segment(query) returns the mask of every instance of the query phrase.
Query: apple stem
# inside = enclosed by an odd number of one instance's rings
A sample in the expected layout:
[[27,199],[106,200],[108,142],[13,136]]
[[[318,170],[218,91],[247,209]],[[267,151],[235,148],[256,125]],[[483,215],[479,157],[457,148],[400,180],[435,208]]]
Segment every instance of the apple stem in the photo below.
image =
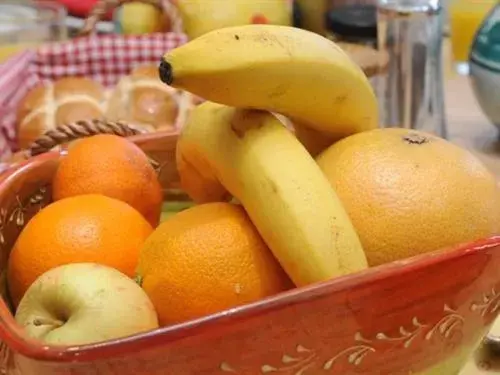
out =
[[59,320],[55,320],[41,317],[34,319],[33,324],[36,326],[49,325],[53,326],[60,327],[64,325],[64,322]]
[[142,287],[143,279],[143,277],[141,275],[137,274],[136,275],[134,278],[134,281],[141,287]]

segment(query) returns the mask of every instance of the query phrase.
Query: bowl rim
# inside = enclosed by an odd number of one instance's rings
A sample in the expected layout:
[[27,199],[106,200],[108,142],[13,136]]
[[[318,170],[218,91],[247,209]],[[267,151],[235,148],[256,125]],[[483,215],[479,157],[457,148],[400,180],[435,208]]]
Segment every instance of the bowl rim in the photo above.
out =
[[[165,345],[171,345],[177,341],[225,326],[229,323],[235,324],[264,313],[278,310],[286,306],[299,304],[306,300],[317,299],[338,291],[376,282],[451,261],[464,256],[477,254],[497,247],[500,252],[500,235],[453,246],[367,269],[321,282],[283,292],[255,302],[232,308],[193,320],[122,338],[92,344],[73,346],[61,346],[47,345],[26,336],[22,328],[16,323],[13,315],[3,299],[0,299],[0,342],[18,354],[34,360],[57,362],[88,362],[126,356],[144,350],[153,350]],[[4,191],[16,179],[43,164],[61,157],[61,152],[52,151],[24,161],[0,173],[0,191]]]

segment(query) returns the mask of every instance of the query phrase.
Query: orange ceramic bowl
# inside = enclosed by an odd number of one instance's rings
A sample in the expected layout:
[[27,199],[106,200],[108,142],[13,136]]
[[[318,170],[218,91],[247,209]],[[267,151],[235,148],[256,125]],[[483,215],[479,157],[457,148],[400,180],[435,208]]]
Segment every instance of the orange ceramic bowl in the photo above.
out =
[[[398,374],[456,375],[486,333],[497,315],[500,304],[500,236],[374,268],[355,274],[291,291],[254,303],[225,311],[193,321],[114,341],[79,347],[51,347],[27,339],[16,325],[6,300],[0,301],[0,339],[3,343],[3,364],[10,374],[41,375],[91,375],[95,374],[146,375],[257,375]],[[61,155],[51,151],[22,163],[0,174],[0,228],[1,268],[4,272],[9,250],[23,226],[35,212],[50,201],[51,180]],[[177,179],[174,160],[176,136],[164,133],[133,137],[136,143],[163,165],[160,178],[166,189],[175,188]]]

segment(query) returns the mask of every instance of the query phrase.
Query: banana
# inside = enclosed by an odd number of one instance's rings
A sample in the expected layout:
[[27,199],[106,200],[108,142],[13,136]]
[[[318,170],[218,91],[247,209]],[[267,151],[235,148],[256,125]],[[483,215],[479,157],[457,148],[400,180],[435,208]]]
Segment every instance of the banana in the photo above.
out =
[[[182,186],[196,203],[235,199],[241,203],[264,240],[295,284],[301,286],[365,269],[368,265],[361,243],[338,197],[312,156],[318,153],[340,138],[376,127],[378,118],[376,98],[364,73],[336,44],[316,34],[290,27],[270,25],[246,25],[212,31],[164,55],[160,67],[160,78],[166,83],[209,100],[192,111],[178,138],[176,160]],[[296,130],[294,135],[278,118],[290,118]]]
[[230,107],[208,101],[195,108],[182,130],[177,146],[177,163],[182,185],[196,203],[225,200],[232,195],[241,203],[264,240],[294,283],[299,286],[305,285],[367,268],[367,261],[359,239],[343,207],[328,181],[314,160],[286,127],[271,112]]
[[340,47],[333,42],[317,34],[293,27],[273,25],[243,25],[211,31],[165,54],[160,65],[160,77],[167,84],[191,92],[208,100],[234,107],[259,109],[279,113],[289,118],[295,126],[297,136],[314,157],[335,141],[355,133],[376,128],[378,124],[378,107],[374,92],[365,74]]

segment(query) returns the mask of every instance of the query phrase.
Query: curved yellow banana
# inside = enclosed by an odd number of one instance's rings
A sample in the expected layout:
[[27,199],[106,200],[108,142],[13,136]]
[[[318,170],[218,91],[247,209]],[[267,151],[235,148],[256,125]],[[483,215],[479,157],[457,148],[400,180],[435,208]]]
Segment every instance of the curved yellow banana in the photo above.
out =
[[371,85],[363,72],[338,45],[317,34],[293,27],[270,25],[246,25],[215,30],[165,54],[160,67],[160,75],[163,81],[175,87],[184,89],[211,101],[235,107],[260,109],[279,113],[291,119],[297,129],[297,135],[314,156],[336,140],[361,131],[378,127],[378,105]]
[[367,261],[359,240],[342,205],[325,176],[307,151],[274,115],[266,111],[239,109],[205,101],[193,111],[180,136],[177,147],[177,162],[182,185],[194,201],[203,202],[224,200],[229,196],[228,192],[239,200],[263,238],[296,285],[304,285],[367,268]]
[[[296,285],[304,285],[367,268],[367,261],[358,237],[338,197],[312,157],[337,139],[376,127],[378,118],[376,98],[366,76],[338,46],[319,35],[291,27],[263,25],[246,25],[212,31],[166,54],[160,66],[160,77],[165,83],[191,92],[210,101],[194,109],[182,131],[177,147],[177,162],[183,188],[197,203],[224,200],[232,195],[242,203],[261,235]],[[270,112],[279,113],[291,119],[301,142]]]

